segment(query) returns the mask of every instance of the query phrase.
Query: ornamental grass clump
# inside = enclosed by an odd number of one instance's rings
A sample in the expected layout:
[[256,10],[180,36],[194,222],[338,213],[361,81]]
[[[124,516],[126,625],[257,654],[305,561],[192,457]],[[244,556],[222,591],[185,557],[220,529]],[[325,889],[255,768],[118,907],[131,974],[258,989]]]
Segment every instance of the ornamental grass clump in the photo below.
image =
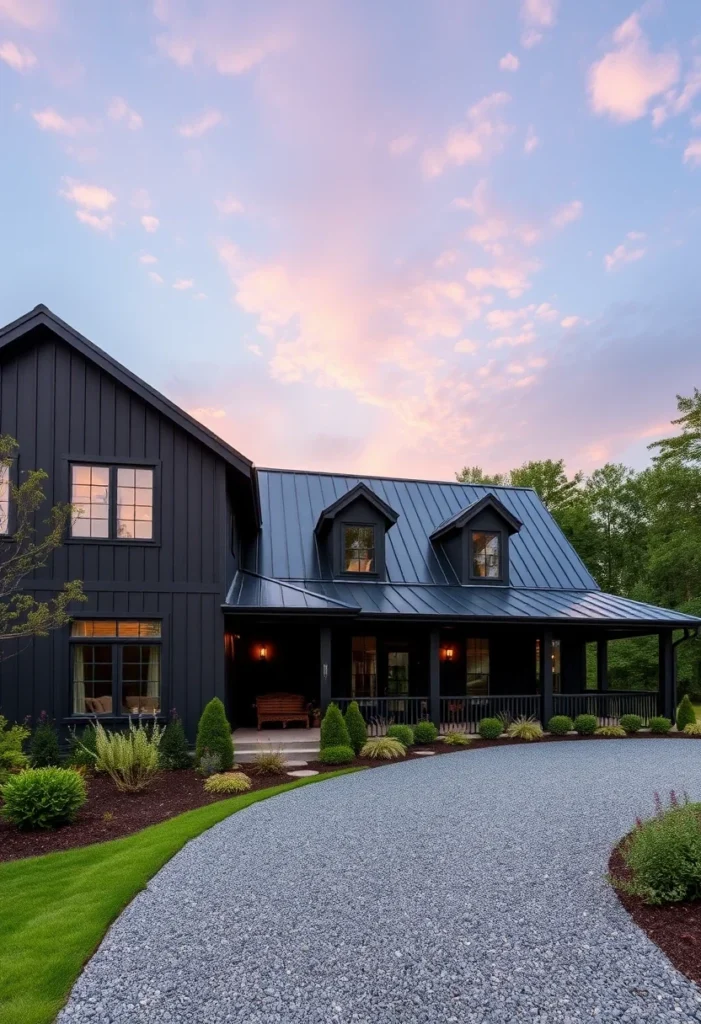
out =
[[416,744],[427,744],[435,742],[438,736],[438,730],[432,721],[422,721],[413,726],[414,740]]
[[286,769],[284,757],[279,750],[268,749],[260,751],[255,754],[253,763],[256,774],[284,774]]
[[396,739],[406,748],[413,746],[415,740],[414,731],[409,725],[401,724],[394,724],[389,726],[386,732],[386,736]]
[[672,724],[671,719],[661,716],[652,717],[649,722],[650,729],[653,734],[664,735],[670,731]]
[[182,722],[175,708],[170,711],[170,719],[165,728],[160,745],[160,754],[162,766],[167,770],[178,770],[192,767],[193,762],[189,752],[189,746]]
[[596,728],[595,735],[607,738],[626,738],[627,734],[625,729],[619,725],[605,725]]
[[164,729],[155,722],[147,729],[141,721],[136,727],[131,719],[128,730],[109,732],[98,722],[96,728],[96,766],[98,771],[103,771],[108,774],[119,791],[133,793],[141,791],[149,786],[155,778],[160,768],[160,757],[159,748]]
[[29,747],[29,757],[31,766],[36,768],[41,767],[58,766],[61,762],[61,758],[58,735],[55,725],[46,712],[42,710],[31,737]]
[[619,725],[624,729],[626,733],[634,734],[640,731],[643,725],[643,720],[640,716],[633,714],[625,714],[619,718]]
[[0,788],[0,795],[4,803],[1,814],[19,829],[28,830],[53,829],[69,823],[74,820],[87,798],[85,782],[77,771],[52,766],[37,768],[29,768],[10,778]]
[[701,723],[696,722],[694,723],[690,723],[685,726],[683,731],[685,735],[693,737],[701,737]]
[[693,724],[697,721],[695,711],[688,694],[685,694],[677,709],[676,720],[676,724],[678,732],[683,732],[687,724]]
[[352,701],[345,712],[344,721],[352,747],[357,755],[367,740],[367,729],[366,724],[358,705],[357,701]]
[[325,747],[321,749],[318,759],[320,763],[329,765],[348,764],[354,760],[355,756],[354,750],[348,745],[338,745]]
[[524,717],[522,716],[511,723],[507,731],[507,735],[511,738],[523,740],[529,742],[542,740],[544,736],[543,728],[538,721],[531,717]]
[[406,756],[406,748],[399,740],[388,736],[369,739],[361,750],[360,755],[370,759],[382,759],[389,760]]
[[320,734],[320,750],[331,747],[345,747],[353,749],[350,737],[340,709],[335,703],[330,703],[321,723]]
[[203,710],[199,721],[196,742],[195,759],[198,764],[205,750],[219,755],[221,759],[220,769],[227,772],[232,768],[234,761],[234,749],[231,728],[227,720],[224,706],[221,700],[216,697],[209,701]]
[[580,735],[593,735],[597,727],[598,722],[595,715],[585,714],[580,714],[575,719],[573,725],[576,732]]
[[6,781],[12,775],[26,768],[29,762],[27,757],[23,752],[23,744],[30,734],[29,730],[26,726],[17,724],[11,725],[5,717],[0,714],[0,785]]
[[501,720],[497,718],[482,718],[478,725],[478,733],[482,739],[491,740],[496,740],[503,734],[503,724]]
[[701,899],[701,804],[688,802],[686,796],[681,802],[673,791],[670,795],[670,806],[665,807],[656,793],[656,815],[645,822],[640,822],[621,847],[622,857],[632,876],[626,880],[617,880],[615,884],[625,891],[637,896],[649,904],[661,904]]
[[443,736],[443,743],[450,746],[467,746],[473,741],[473,737],[463,732],[456,731],[454,732],[450,732]]
[[251,779],[242,772],[226,772],[228,773],[214,774],[209,776],[204,783],[204,788],[207,793],[214,794],[237,794],[245,792],[251,789],[252,785]]
[[574,725],[573,721],[569,716],[563,715],[557,715],[550,718],[547,724],[547,731],[553,735],[562,736],[574,730]]

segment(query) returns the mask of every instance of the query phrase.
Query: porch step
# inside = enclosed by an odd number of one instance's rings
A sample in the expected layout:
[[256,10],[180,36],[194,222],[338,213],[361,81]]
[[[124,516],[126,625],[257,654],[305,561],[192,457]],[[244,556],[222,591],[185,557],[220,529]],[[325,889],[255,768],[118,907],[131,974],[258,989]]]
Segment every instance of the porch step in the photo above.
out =
[[285,759],[310,761],[317,759],[319,752],[320,729],[304,729],[261,730],[249,729],[238,729],[234,731],[233,738],[236,761],[243,763],[249,763],[253,761],[256,754],[264,751],[273,750],[280,753]]

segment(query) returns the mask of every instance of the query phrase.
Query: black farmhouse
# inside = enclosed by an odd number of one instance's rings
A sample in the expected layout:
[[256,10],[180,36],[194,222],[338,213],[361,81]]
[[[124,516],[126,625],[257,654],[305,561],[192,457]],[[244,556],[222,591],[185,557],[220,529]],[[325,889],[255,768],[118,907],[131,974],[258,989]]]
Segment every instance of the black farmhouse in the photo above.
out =
[[[88,599],[66,629],[22,645],[7,644],[0,665],[0,711],[12,720],[45,711],[65,725],[97,716],[113,723],[177,708],[191,737],[205,701],[220,696],[235,727],[256,724],[256,699],[270,693],[296,695],[309,710],[356,699],[372,728],[429,718],[441,727],[471,730],[487,714],[533,715],[546,721],[553,714],[592,711],[602,718],[674,712],[674,630],[696,633],[701,619],[602,593],[542,503],[531,489],[261,469],[41,305],[0,331],[0,432],[17,438],[20,453],[9,474],[42,467],[49,473],[48,501],[72,501],[76,511],[67,541],[27,585],[37,596],[50,597],[67,579],[82,579]],[[659,692],[613,691],[607,688],[607,640],[649,634],[659,636]],[[7,474],[0,481],[0,559],[12,549]],[[598,690],[586,690],[586,644],[598,643]]]

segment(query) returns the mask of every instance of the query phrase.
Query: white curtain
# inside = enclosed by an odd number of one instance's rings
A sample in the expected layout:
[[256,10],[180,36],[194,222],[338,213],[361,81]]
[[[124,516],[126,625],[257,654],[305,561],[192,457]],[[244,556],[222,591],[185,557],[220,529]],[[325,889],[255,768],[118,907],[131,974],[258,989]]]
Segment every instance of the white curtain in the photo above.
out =
[[73,671],[73,712],[79,714],[84,714],[86,710],[85,700],[84,659],[84,650],[83,646],[74,646]]
[[153,706],[154,711],[160,710],[160,687],[161,665],[161,650],[159,646],[150,646],[149,651],[147,687],[146,697],[155,698]]

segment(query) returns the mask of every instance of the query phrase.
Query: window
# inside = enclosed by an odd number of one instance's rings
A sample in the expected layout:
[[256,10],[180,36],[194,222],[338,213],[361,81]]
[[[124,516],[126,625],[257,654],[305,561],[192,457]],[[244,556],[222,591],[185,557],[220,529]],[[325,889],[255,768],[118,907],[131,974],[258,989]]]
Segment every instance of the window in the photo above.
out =
[[73,464],[71,468],[71,501],[75,509],[74,518],[71,529],[71,536],[75,538],[120,539],[149,541],[153,539],[153,516],[154,470],[150,468],[95,466]]
[[377,646],[375,637],[360,636],[352,638],[352,664],[351,697],[356,698],[373,698],[377,696]]
[[409,692],[409,651],[389,651],[387,655],[388,661],[387,690],[388,695],[407,695]]
[[466,642],[466,685],[468,695],[475,696],[489,695],[490,662],[489,640],[484,638],[468,638]]
[[345,525],[344,530],[344,572],[371,573],[375,572],[375,526],[355,526]]
[[81,620],[72,621],[71,631],[73,697],[73,714],[101,715],[117,713],[122,715],[159,713],[161,708],[161,622],[154,620]]
[[501,537],[500,533],[475,531],[472,535],[472,573],[473,577],[496,579],[501,578]]
[[0,535],[7,535],[9,531],[10,485],[10,467],[3,463],[0,467]]
[[[551,661],[552,669],[552,685],[554,693],[561,693],[561,646],[559,638],[552,638],[552,645]],[[537,638],[535,643],[536,655],[536,678],[537,692],[540,693],[541,689],[541,667],[540,638]]]

